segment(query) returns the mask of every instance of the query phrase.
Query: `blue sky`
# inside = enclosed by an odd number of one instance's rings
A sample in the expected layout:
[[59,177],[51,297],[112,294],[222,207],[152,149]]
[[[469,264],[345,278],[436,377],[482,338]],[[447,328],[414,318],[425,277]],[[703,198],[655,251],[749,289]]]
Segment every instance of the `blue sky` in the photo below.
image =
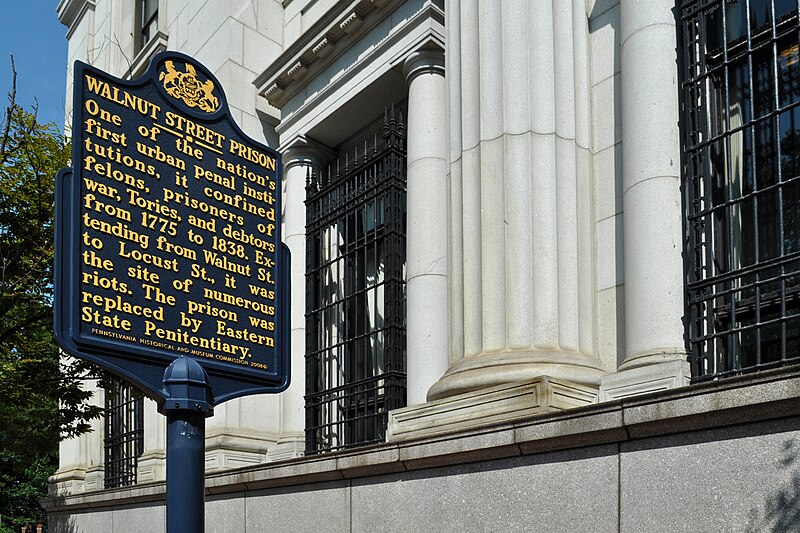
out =
[[54,122],[63,130],[67,54],[66,27],[59,22],[55,11],[57,0],[0,0],[1,15],[0,20],[0,102],[3,112],[8,104],[7,95],[11,88],[11,64],[9,54],[13,54],[17,72],[17,103],[29,110],[37,97],[39,104],[39,118],[41,122]]

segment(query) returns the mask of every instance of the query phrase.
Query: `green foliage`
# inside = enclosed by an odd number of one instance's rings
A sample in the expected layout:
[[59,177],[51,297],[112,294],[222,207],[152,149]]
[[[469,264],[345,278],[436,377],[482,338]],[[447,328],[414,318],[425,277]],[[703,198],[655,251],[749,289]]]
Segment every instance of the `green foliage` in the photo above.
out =
[[45,512],[39,507],[39,501],[46,495],[48,478],[54,471],[57,466],[58,458],[57,452],[41,453],[31,459],[23,460],[18,454],[0,451],[0,507],[3,511],[3,523],[0,527],[0,533],[7,531],[19,531],[20,525],[34,525],[38,522],[46,522]]
[[68,165],[70,149],[63,136],[54,125],[38,124],[35,113],[27,112],[15,104],[13,90],[0,131],[0,513],[3,525],[33,523],[45,518],[37,502],[46,496],[47,478],[57,467],[58,444],[61,438],[78,435],[89,430],[88,421],[99,415],[99,409],[86,403],[90,394],[81,388],[81,380],[86,377],[87,366],[78,364],[66,365],[59,362],[59,352],[53,337],[53,292],[54,176],[59,169]]

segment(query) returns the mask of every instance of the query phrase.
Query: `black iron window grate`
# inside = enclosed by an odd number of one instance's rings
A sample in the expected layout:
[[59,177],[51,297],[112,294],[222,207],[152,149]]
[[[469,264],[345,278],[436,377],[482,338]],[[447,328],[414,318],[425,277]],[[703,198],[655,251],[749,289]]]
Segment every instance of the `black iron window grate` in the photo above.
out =
[[144,404],[143,397],[131,386],[121,381],[108,379],[105,394],[105,435],[104,442],[105,458],[104,467],[105,471],[104,488],[111,488],[127,486],[136,483],[136,475],[139,458],[143,452],[144,428]]
[[682,45],[682,126],[687,245],[688,338],[694,380],[703,380],[800,361],[800,221],[798,217],[800,193],[800,67],[798,7],[797,0],[694,0],[680,2]]
[[380,131],[367,136],[339,160],[310,174],[307,187],[306,406],[306,453],[317,453],[384,441],[388,411],[405,405],[406,390],[405,357],[405,218],[406,164],[402,115],[392,110],[386,116]]

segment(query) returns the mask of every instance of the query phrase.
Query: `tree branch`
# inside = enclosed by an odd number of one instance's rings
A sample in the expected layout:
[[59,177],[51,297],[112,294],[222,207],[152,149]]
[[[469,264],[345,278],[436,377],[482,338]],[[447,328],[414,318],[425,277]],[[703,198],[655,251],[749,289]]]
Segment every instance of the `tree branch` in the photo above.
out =
[[9,94],[9,107],[7,108],[6,115],[5,127],[2,139],[2,143],[0,146],[0,157],[3,162],[7,159],[7,154],[6,149],[10,131],[13,114],[16,106],[15,100],[16,96],[16,90],[17,74],[13,54],[10,54],[12,75],[12,88]]

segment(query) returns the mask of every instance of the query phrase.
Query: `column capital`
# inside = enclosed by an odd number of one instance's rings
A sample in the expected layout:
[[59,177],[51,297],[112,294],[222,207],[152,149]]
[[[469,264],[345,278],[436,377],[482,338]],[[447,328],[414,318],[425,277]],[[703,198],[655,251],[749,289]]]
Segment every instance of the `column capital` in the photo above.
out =
[[640,2],[636,0],[620,0],[620,43],[625,44],[629,37],[640,30],[652,26],[675,26],[676,22],[674,11],[676,3],[672,0],[650,0],[646,2]]
[[409,85],[415,77],[421,74],[434,74],[445,75],[445,64],[444,51],[438,47],[418,49],[407,56],[403,63],[403,73]]
[[298,135],[293,137],[286,142],[282,143],[279,149],[283,156],[284,173],[294,166],[320,165],[325,161],[331,159],[335,156],[335,152],[328,147],[304,135]]

